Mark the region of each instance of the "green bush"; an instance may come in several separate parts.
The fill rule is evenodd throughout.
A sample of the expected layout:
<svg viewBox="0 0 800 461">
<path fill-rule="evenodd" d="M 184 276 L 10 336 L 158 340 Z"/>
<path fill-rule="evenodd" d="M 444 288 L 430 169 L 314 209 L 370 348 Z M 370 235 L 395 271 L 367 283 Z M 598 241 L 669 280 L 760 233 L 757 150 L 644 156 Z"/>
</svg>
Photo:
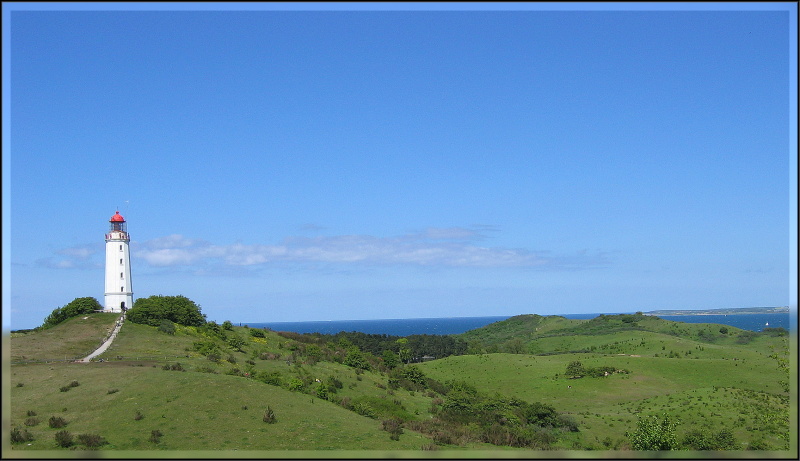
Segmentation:
<svg viewBox="0 0 800 461">
<path fill-rule="evenodd" d="M 78 441 L 83 445 L 88 448 L 96 448 L 108 443 L 102 436 L 95 434 L 79 434 L 78 437 Z"/>
<path fill-rule="evenodd" d="M 133 306 L 126 314 L 128 319 L 133 323 L 144 324 L 154 326 L 160 326 L 162 320 L 167 320 L 181 325 L 202 327 L 206 322 L 205 316 L 197 304 L 184 296 L 171 296 L 155 295 L 147 298 L 140 298 L 136 300 Z"/>
<path fill-rule="evenodd" d="M 58 416 L 51 416 L 49 419 L 48 423 L 50 428 L 61 428 L 67 425 L 67 421 L 62 417 Z"/>
<path fill-rule="evenodd" d="M 174 335 L 176 330 L 174 322 L 170 320 L 166 319 L 162 319 L 159 326 L 159 331 L 170 335 Z"/>
<path fill-rule="evenodd" d="M 31 433 L 28 432 L 27 429 L 13 428 L 10 432 L 10 440 L 12 444 L 22 443 L 27 442 L 34 440 L 34 438 Z"/>
<path fill-rule="evenodd" d="M 665 414 L 661 417 L 654 415 L 647 417 L 640 418 L 638 422 L 636 431 L 629 435 L 633 449 L 641 451 L 654 451 L 673 450 L 677 448 L 676 436 L 675 433 L 676 425 L 669 416 Z"/>
<path fill-rule="evenodd" d="M 72 434 L 66 430 L 62 430 L 55 434 L 55 440 L 58 447 L 66 448 L 72 446 L 74 442 Z"/>
<path fill-rule="evenodd" d="M 38 418 L 34 417 L 29 417 L 24 421 L 25 426 L 35 426 L 39 424 L 40 422 L 40 420 Z"/>
<path fill-rule="evenodd" d="M 276 417 L 274 412 L 269 405 L 263 417 L 263 421 L 269 424 L 272 424 L 276 422 Z"/>
<path fill-rule="evenodd" d="M 251 329 L 250 328 L 249 333 L 252 337 L 262 338 L 265 338 L 265 334 L 264 331 L 257 329 Z"/>
<path fill-rule="evenodd" d="M 160 439 L 163 435 L 163 433 L 159 430 L 152 430 L 150 436 L 149 441 L 153 443 L 160 443 Z"/>
<path fill-rule="evenodd" d="M 93 297 L 77 298 L 63 307 L 53 310 L 52 313 L 45 318 L 42 328 L 48 328 L 57 325 L 70 318 L 80 315 L 89 314 L 103 309 L 102 305 Z"/>
</svg>

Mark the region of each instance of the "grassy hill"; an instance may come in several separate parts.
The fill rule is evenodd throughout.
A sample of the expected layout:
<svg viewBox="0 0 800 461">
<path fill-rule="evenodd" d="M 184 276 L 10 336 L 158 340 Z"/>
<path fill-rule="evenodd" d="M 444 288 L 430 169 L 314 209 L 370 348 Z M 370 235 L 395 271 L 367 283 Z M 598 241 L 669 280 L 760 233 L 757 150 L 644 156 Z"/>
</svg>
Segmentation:
<svg viewBox="0 0 800 461">
<path fill-rule="evenodd" d="M 177 452 L 194 456 L 212 456 L 220 452 L 256 453 L 260 456 L 344 457 L 411 456 L 463 456 L 530 457 L 530 447 L 552 450 L 628 450 L 638 419 L 651 414 L 669 414 L 678 419 L 678 439 L 693 431 L 713 432 L 729 427 L 740 449 L 781 450 L 778 456 L 797 454 L 790 435 L 790 397 L 786 368 L 780 366 L 788 357 L 790 337 L 748 332 L 718 325 L 670 322 L 650 316 L 604 316 L 590 320 L 572 320 L 556 316 L 522 315 L 462 334 L 474 353 L 388 369 L 379 358 L 360 353 L 356 348 L 317 337 L 238 327 L 225 329 L 177 326 L 173 335 L 154 327 L 126 322 L 112 346 L 96 361 L 86 364 L 54 359 L 83 357 L 93 350 L 117 320 L 117 314 L 94 314 L 77 317 L 55 327 L 10 338 L 7 419 L 19 438 L 32 438 L 12 445 L 4 454 L 66 453 L 56 442 L 57 432 L 67 429 L 75 439 L 72 449 L 86 450 L 78 435 L 98 435 L 107 442 L 95 449 L 116 454 Z M 554 409 L 565 426 L 516 428 L 511 422 L 527 405 L 520 402 L 536 402 Z M 576 360 L 586 368 L 607 367 L 614 371 L 610 376 L 571 378 L 564 371 Z M 68 422 L 64 428 L 49 427 L 51 417 Z M 472 411 L 497 422 L 468 420 Z M 275 415 L 275 422 L 264 422 L 268 408 Z"/>
</svg>

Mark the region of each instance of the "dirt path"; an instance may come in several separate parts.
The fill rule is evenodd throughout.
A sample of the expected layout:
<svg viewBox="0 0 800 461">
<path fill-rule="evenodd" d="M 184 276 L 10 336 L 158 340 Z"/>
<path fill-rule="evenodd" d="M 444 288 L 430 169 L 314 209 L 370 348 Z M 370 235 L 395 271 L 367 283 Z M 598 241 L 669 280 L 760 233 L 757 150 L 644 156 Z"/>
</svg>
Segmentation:
<svg viewBox="0 0 800 461">
<path fill-rule="evenodd" d="M 109 337 L 101 344 L 99 348 L 83 359 L 79 360 L 79 362 L 86 363 L 90 362 L 93 358 L 101 354 L 106 351 L 113 341 L 118 333 L 125 319 L 125 315 L 123 313 L 117 321 L 114 329 Z"/>
</svg>

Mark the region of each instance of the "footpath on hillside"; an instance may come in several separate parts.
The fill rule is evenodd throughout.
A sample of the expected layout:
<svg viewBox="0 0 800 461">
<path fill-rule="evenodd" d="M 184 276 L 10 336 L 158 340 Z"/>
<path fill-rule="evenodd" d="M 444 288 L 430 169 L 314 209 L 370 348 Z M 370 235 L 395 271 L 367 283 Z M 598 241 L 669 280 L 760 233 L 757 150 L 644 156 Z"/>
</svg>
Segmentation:
<svg viewBox="0 0 800 461">
<path fill-rule="evenodd" d="M 101 354 L 106 351 L 116 337 L 123 323 L 125 318 L 124 312 L 116 322 L 114 329 L 107 339 L 93 352 L 84 358 L 76 361 L 82 363 L 88 363 L 95 357 Z"/>
</svg>

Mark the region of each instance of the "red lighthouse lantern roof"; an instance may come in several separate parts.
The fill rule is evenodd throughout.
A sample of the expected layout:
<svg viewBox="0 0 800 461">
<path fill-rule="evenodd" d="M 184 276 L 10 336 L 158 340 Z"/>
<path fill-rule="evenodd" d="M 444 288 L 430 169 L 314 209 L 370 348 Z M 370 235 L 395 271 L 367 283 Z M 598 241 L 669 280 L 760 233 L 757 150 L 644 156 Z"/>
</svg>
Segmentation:
<svg viewBox="0 0 800 461">
<path fill-rule="evenodd" d="M 111 217 L 110 222 L 125 222 L 124 218 L 119 214 L 119 211 L 116 211 L 115 215 Z"/>
</svg>

